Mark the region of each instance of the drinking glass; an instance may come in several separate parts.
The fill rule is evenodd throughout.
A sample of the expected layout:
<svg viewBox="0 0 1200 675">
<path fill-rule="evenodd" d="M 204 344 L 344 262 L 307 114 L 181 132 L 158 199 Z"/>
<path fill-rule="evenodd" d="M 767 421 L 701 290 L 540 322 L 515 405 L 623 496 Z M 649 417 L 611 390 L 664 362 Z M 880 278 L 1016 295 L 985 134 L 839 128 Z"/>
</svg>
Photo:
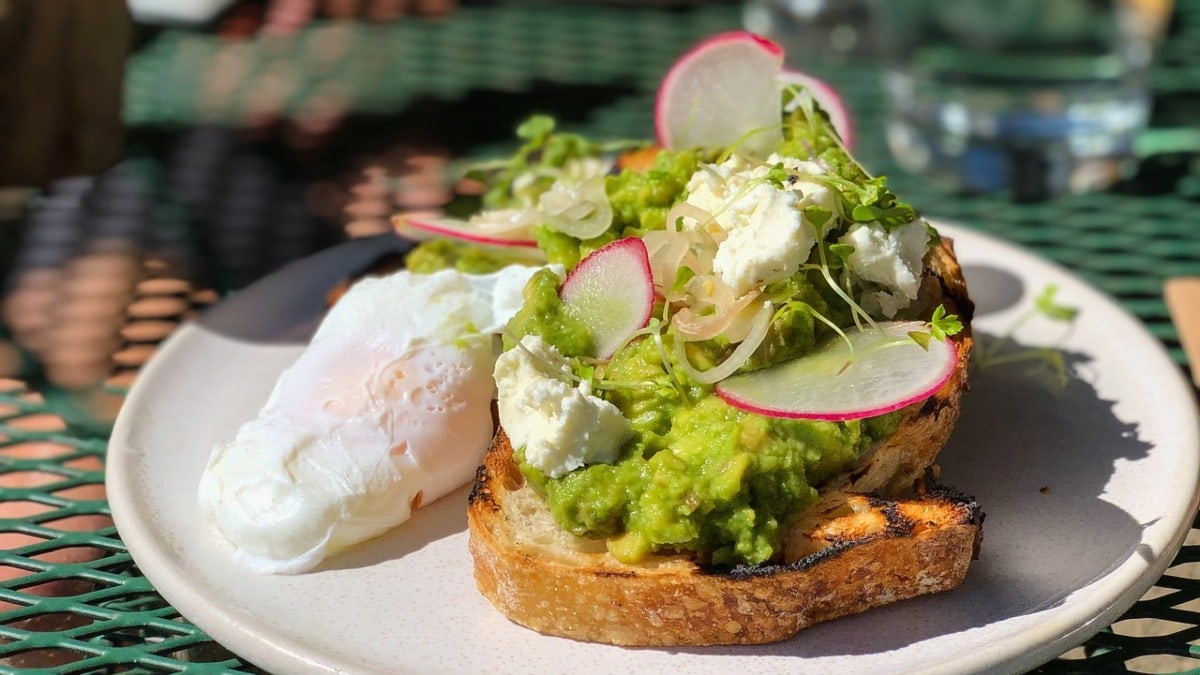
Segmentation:
<svg viewBox="0 0 1200 675">
<path fill-rule="evenodd" d="M 902 167 L 972 192 L 1010 189 L 1016 199 L 1031 199 L 1106 188 L 1118 179 L 1137 133 L 1147 125 L 1150 109 L 1148 75 L 1156 42 L 1161 36 L 1171 10 L 1170 0 L 876 0 L 872 10 L 882 51 L 887 108 L 886 135 L 890 151 Z"/>
</svg>

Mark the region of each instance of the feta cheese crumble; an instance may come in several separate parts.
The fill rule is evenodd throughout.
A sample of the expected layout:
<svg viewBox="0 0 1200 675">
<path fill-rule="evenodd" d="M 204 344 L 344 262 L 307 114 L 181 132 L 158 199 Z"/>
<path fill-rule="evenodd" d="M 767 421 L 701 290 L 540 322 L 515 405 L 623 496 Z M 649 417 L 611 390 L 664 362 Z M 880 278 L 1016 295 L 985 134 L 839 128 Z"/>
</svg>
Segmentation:
<svg viewBox="0 0 1200 675">
<path fill-rule="evenodd" d="M 763 163 L 751 163 L 737 155 L 718 165 L 706 165 L 689 179 L 687 202 L 713 216 L 715 221 L 707 226 L 718 246 L 713 262 L 713 272 L 739 295 L 763 285 L 791 277 L 808 258 L 817 237 L 816 228 L 804 218 L 803 208 L 814 204 L 834 213 L 837 206 L 835 196 L 830 189 L 816 180 L 824 171 L 820 165 L 812 162 L 772 155 Z M 780 163 L 790 175 L 781 187 L 767 179 L 768 172 Z M 694 228 L 699 225 L 693 221 L 684 225 Z"/>
<path fill-rule="evenodd" d="M 928 249 L 928 235 L 924 219 L 917 219 L 911 223 L 889 231 L 877 223 L 861 223 L 853 225 L 838 241 L 855 249 L 847 258 L 847 269 L 855 278 L 879 286 L 863 293 L 861 302 L 868 312 L 879 311 L 890 319 L 917 297 L 919 291 L 924 257 Z"/>
<path fill-rule="evenodd" d="M 618 458 L 619 450 L 632 433 L 631 425 L 616 406 L 591 394 L 587 381 L 575 388 L 567 379 L 571 372 L 568 362 L 555 347 L 545 342 L 540 336 L 532 335 L 522 338 L 520 345 L 502 354 L 496 362 L 494 376 L 497 384 L 499 417 L 514 449 L 524 447 L 526 461 L 553 479 L 588 464 L 613 462 Z"/>
</svg>

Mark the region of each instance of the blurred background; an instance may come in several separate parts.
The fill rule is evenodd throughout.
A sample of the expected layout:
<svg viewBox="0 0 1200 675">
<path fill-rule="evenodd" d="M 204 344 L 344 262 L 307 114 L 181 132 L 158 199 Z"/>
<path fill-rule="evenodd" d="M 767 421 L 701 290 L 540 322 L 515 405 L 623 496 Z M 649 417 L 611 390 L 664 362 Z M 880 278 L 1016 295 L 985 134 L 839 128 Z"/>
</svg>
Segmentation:
<svg viewBox="0 0 1200 675">
<path fill-rule="evenodd" d="M 293 260 L 340 241 L 390 231 L 389 218 L 398 211 L 437 209 L 451 195 L 455 159 L 507 152 L 517 123 L 533 111 L 549 112 L 571 127 L 610 137 L 648 137 L 654 128 L 647 110 L 664 67 L 697 35 L 738 25 L 737 3 L 556 3 L 503 3 L 444 0 L 133 0 L 0 0 L 0 270 L 4 273 L 0 376 L 36 381 L 87 417 L 111 418 L 122 390 L 172 327 L 196 310 Z"/>
<path fill-rule="evenodd" d="M 311 0 L 0 0 L 0 271 L 4 271 L 0 375 L 36 380 L 98 409 L 89 413 L 102 419 L 116 411 L 103 392 L 123 389 L 173 326 L 203 306 L 293 260 L 342 240 L 387 232 L 392 213 L 439 209 L 454 188 L 456 161 L 507 152 L 515 125 L 531 112 L 549 112 L 566 128 L 605 138 L 650 138 L 653 92 L 670 63 L 700 36 L 743 26 L 768 34 L 788 48 L 789 66 L 827 78 L 841 94 L 856 128 L 856 150 L 870 170 L 888 174 L 910 200 L 938 213 L 985 208 L 989 199 L 1052 203 L 1062 192 L 1177 190 L 1193 200 L 1200 191 L 1194 122 L 1198 23 L 1171 19 L 1196 15 L 1195 2 L 1156 0 L 960 3 L 948 14 L 939 3 L 840 0 L 659 1 Z M 1065 25 L 1099 26 L 1067 46 L 1091 59 L 1131 47 L 1107 38 L 1117 9 L 1154 39 L 1176 33 L 1150 70 L 1136 72 L 1143 98 L 1118 149 L 1102 148 L 1104 167 L 1065 165 L 1087 150 L 1011 150 L 995 137 L 997 125 L 1031 125 L 1024 107 L 1006 117 L 962 100 L 994 100 L 997 70 L 962 73 L 961 64 L 990 63 L 975 39 L 982 23 L 1020 34 L 1047 19 L 1030 12 L 1040 6 Z M 1056 56 L 1063 46 L 1027 40 L 994 48 L 1003 58 Z M 1035 92 L 1033 106 L 1054 107 L 1052 123 L 1081 109 L 1068 95 L 1058 108 Z M 1145 134 L 1152 77 L 1156 134 Z M 997 193 L 981 201 L 948 199 L 963 192 Z M 917 53 L 911 45 L 944 47 L 940 54 Z M 1073 39 L 1063 28 L 1042 41 Z M 963 79 L 993 88 L 964 91 Z"/>
</svg>

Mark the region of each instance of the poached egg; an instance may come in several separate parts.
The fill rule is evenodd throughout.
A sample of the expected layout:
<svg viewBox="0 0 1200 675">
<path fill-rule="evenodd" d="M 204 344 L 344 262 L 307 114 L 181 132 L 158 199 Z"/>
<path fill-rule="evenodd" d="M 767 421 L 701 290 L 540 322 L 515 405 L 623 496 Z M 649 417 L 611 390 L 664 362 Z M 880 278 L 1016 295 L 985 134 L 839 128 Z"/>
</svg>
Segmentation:
<svg viewBox="0 0 1200 675">
<path fill-rule="evenodd" d="M 490 275 L 468 275 L 450 269 L 431 274 L 398 273 L 359 281 L 332 307 L 304 352 L 280 377 L 258 416 L 242 425 L 233 439 L 215 446 L 199 484 L 199 505 L 234 548 L 235 561 L 260 573 L 296 573 L 310 570 L 334 552 L 379 535 L 408 519 L 414 510 L 469 482 L 493 437 L 491 402 L 496 392 L 492 373 L 498 349 L 495 336 L 523 304 L 522 289 L 537 268 L 513 265 Z"/>
</svg>

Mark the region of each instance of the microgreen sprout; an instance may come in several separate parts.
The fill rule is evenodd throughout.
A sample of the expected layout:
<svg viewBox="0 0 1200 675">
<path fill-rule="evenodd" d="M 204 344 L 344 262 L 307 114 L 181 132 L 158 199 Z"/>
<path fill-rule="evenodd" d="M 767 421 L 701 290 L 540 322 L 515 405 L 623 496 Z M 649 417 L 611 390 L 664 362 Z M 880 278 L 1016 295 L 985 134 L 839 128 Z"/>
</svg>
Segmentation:
<svg viewBox="0 0 1200 675">
<path fill-rule="evenodd" d="M 930 340 L 934 339 L 944 341 L 949 337 L 957 334 L 962 331 L 963 325 L 957 315 L 948 314 L 944 305 L 939 304 L 932 314 L 931 319 L 926 323 L 928 331 L 910 331 L 908 334 L 910 338 L 928 352 Z"/>
<path fill-rule="evenodd" d="M 900 201 L 886 185 L 885 177 L 873 177 L 848 152 L 842 140 L 825 117 L 818 114 L 813 98 L 801 87 L 793 85 L 785 89 L 786 100 L 797 104 L 785 123 L 785 130 L 791 131 L 795 137 L 791 139 L 807 152 L 810 159 L 820 163 L 827 171 L 816 178 L 840 195 L 846 206 L 845 211 L 853 222 L 877 222 L 886 229 L 896 229 L 918 218 L 916 210 L 906 203 Z M 820 149 L 814 146 L 813 141 L 819 138 L 826 146 Z M 805 133 L 811 133 L 813 138 L 805 137 Z"/>
<path fill-rule="evenodd" d="M 1054 374 L 1058 387 L 1064 387 L 1068 384 L 1069 375 L 1066 363 L 1061 351 L 1052 347 L 1043 347 L 1023 349 L 1002 353 L 1003 348 L 1012 342 L 1014 336 L 1027 322 L 1038 316 L 1057 322 L 1071 325 L 1077 317 L 1079 309 L 1060 303 L 1056 298 L 1058 290 L 1057 285 L 1049 284 L 1034 299 L 1032 306 L 1018 317 L 1004 334 L 987 345 L 973 360 L 973 365 L 976 370 L 1001 365 L 1028 362 L 1040 363 L 1050 368 Z"/>
<path fill-rule="evenodd" d="M 1072 322 L 1079 313 L 1077 308 L 1061 304 L 1054 299 L 1058 290 L 1056 285 L 1051 284 L 1046 286 L 1040 294 L 1034 299 L 1034 306 L 1037 311 L 1048 318 L 1063 322 Z"/>
<path fill-rule="evenodd" d="M 815 120 L 818 116 L 815 99 L 806 88 L 795 84 L 789 84 L 784 91 L 785 101 L 784 106 L 786 110 L 793 101 L 797 104 L 795 108 L 802 112 L 806 122 L 810 128 L 816 128 Z M 829 134 L 829 138 L 835 142 L 838 148 L 848 155 L 848 151 L 838 133 L 834 129 L 834 133 Z M 820 123 L 832 129 L 832 124 L 827 118 L 823 118 Z M 816 154 L 809 147 L 810 155 L 813 159 L 817 159 Z"/>
<path fill-rule="evenodd" d="M 829 269 L 845 269 L 848 265 L 848 259 L 855 249 L 852 245 L 846 244 L 831 244 L 828 248 L 833 257 L 829 261 Z"/>
<path fill-rule="evenodd" d="M 856 328 L 862 330 L 862 319 L 872 328 L 876 327 L 875 321 L 850 295 L 847 291 L 843 289 L 833 277 L 830 270 L 829 257 L 826 252 L 827 245 L 823 244 L 819 227 L 814 226 L 817 238 L 817 247 L 819 261 L 818 265 L 806 264 L 803 269 L 815 269 L 819 271 L 822 277 L 833 291 L 850 307 Z"/>
<path fill-rule="evenodd" d="M 785 168 L 782 162 L 777 162 L 769 168 L 765 177 L 767 181 L 777 189 L 783 189 L 785 183 L 790 183 L 795 180 L 791 173 Z"/>
<path fill-rule="evenodd" d="M 776 189 L 784 189 L 785 184 L 790 184 L 794 182 L 794 177 L 782 163 L 777 163 L 769 168 L 765 175 L 746 181 L 735 194 L 726 200 L 717 211 L 710 216 L 709 222 L 715 222 L 719 216 L 724 213 L 756 187 L 766 184 L 772 185 Z M 724 180 L 723 176 L 716 174 L 715 170 L 709 168 L 719 180 Z"/>
<path fill-rule="evenodd" d="M 655 342 L 665 373 L 670 384 L 670 396 L 676 396 L 684 402 L 688 401 L 683 382 L 672 366 L 666 352 L 662 337 L 666 324 L 655 316 L 645 327 L 634 332 L 620 345 L 609 359 L 603 361 L 591 359 L 580 360 L 592 364 L 592 385 L 595 390 L 659 390 L 660 386 L 654 380 L 638 381 L 628 381 L 609 379 L 607 375 L 607 365 L 619 360 L 624 351 L 640 338 L 651 339 Z"/>
<path fill-rule="evenodd" d="M 745 132 L 732 143 L 718 156 L 717 163 L 721 163 L 728 159 L 746 144 L 752 137 L 762 134 L 782 130 L 784 126 L 783 122 L 752 129 Z"/>
<path fill-rule="evenodd" d="M 830 319 L 818 311 L 809 304 L 802 301 L 795 300 L 790 300 L 783 304 L 775 313 L 771 320 L 772 325 L 779 320 L 785 311 L 790 309 L 794 310 L 800 308 L 807 309 L 813 318 L 827 326 L 832 330 L 846 343 L 850 353 L 850 361 L 852 361 L 854 356 L 854 346 L 849 338 L 843 329 Z"/>
</svg>

